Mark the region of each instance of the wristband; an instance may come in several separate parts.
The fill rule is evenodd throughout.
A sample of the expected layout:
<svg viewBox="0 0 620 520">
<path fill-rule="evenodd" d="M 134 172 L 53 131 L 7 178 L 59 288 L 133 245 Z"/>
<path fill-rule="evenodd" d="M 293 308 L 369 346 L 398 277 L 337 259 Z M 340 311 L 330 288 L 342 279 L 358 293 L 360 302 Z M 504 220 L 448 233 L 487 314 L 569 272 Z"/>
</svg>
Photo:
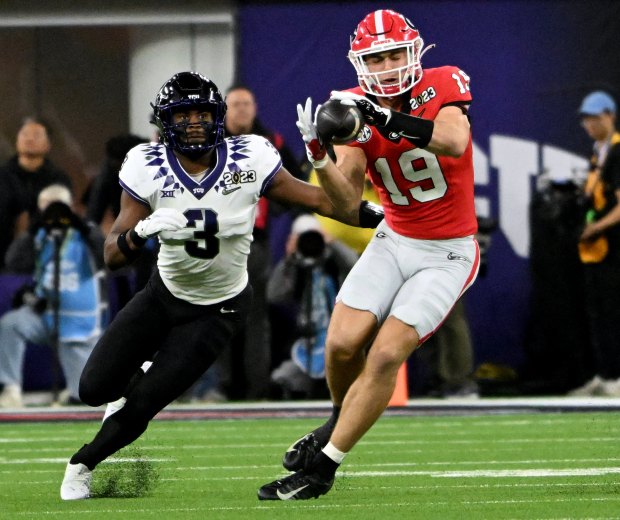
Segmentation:
<svg viewBox="0 0 620 520">
<path fill-rule="evenodd" d="M 383 219 L 384 217 L 384 212 L 382 207 L 363 199 L 359 208 L 359 227 L 366 228 L 376 228 Z"/>
<path fill-rule="evenodd" d="M 141 249 L 131 249 L 126 239 L 126 235 L 129 230 L 127 230 L 121 233 L 120 233 L 117 239 L 117 245 L 122 254 L 128 259 L 126 260 L 132 261 L 136 259 L 141 253 Z"/>
<path fill-rule="evenodd" d="M 129 235 L 133 244 L 139 248 L 143 247 L 146 243 L 148 240 L 148 238 L 141 237 L 136 231 L 134 227 L 129 231 Z"/>
<path fill-rule="evenodd" d="M 419 148 L 425 148 L 430 142 L 432 137 L 434 126 L 434 121 L 410 115 L 401 112 L 391 111 L 391 116 L 384 128 L 389 132 L 394 132 L 406 139 Z"/>
</svg>

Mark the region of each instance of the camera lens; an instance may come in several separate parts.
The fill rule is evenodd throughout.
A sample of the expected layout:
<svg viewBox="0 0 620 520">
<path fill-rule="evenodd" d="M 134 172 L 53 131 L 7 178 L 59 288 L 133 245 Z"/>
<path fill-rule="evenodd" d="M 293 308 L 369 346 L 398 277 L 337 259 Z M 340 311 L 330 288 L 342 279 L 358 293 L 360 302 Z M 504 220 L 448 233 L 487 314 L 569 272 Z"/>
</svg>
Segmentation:
<svg viewBox="0 0 620 520">
<path fill-rule="evenodd" d="M 318 259 L 323 255 L 325 248 L 325 242 L 321 233 L 313 230 L 309 230 L 299 235 L 297 243 L 297 250 L 300 256 L 307 258 Z"/>
</svg>

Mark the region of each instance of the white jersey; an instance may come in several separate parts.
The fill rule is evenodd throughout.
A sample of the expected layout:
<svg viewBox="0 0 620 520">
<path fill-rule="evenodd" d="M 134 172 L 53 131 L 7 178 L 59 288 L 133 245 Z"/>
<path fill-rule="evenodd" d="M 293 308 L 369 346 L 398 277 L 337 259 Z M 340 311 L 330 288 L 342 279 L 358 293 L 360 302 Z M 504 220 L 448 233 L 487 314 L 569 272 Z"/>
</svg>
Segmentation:
<svg viewBox="0 0 620 520">
<path fill-rule="evenodd" d="M 230 298 L 240 293 L 248 283 L 247 259 L 250 249 L 257 202 L 282 164 L 279 153 L 271 143 L 262 137 L 254 135 L 244 135 L 225 139 L 224 144 L 216 148 L 217 163 L 207 176 L 198 182 L 185 172 L 172 150 L 160 144 L 140 144 L 129 152 L 120 172 L 120 183 L 128 194 L 154 211 L 159 208 L 173 208 L 183 213 L 188 220 L 187 228 L 174 232 L 163 232 L 159 234 L 160 248 L 158 259 L 158 268 L 163 282 L 174 296 L 195 304 L 213 304 Z"/>
</svg>

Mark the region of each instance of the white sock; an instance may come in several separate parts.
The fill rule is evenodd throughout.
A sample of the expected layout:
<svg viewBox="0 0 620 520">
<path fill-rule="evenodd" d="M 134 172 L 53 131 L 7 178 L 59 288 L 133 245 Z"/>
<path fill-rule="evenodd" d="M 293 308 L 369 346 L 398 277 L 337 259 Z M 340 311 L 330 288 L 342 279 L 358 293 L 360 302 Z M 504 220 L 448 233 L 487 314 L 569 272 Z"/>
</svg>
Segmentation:
<svg viewBox="0 0 620 520">
<path fill-rule="evenodd" d="M 330 442 L 321 450 L 325 453 L 325 455 L 338 464 L 341 464 L 347 453 L 343 452 L 339 450 Z"/>
</svg>

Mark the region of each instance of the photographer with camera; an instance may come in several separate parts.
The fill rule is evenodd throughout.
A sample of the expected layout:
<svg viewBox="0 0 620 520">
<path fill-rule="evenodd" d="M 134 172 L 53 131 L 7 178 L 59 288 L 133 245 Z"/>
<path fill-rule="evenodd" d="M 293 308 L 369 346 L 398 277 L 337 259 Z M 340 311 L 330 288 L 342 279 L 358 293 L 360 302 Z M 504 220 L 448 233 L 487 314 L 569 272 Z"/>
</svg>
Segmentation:
<svg viewBox="0 0 620 520">
<path fill-rule="evenodd" d="M 55 359 L 62 369 L 67 385 L 62 402 L 79 403 L 79 378 L 87 359 L 102 331 L 107 311 L 107 293 L 103 263 L 103 236 L 97 225 L 86 223 L 71 210 L 72 198 L 68 188 L 57 183 L 43 189 L 37 198 L 39 217 L 29 230 L 16 238 L 7 251 L 6 264 L 10 272 L 33 273 L 33 285 L 20 289 L 13 301 L 13 309 L 0 318 L 0 383 L 3 387 L 0 397 L 0 407 L 22 407 L 22 369 L 27 342 L 52 346 Z"/>
<path fill-rule="evenodd" d="M 267 301 L 282 315 L 277 328 L 282 329 L 282 321 L 288 321 L 286 352 L 286 356 L 275 352 L 273 358 L 283 361 L 272 373 L 272 381 L 281 387 L 284 398 L 302 397 L 307 398 L 319 398 L 326 394 L 324 356 L 324 350 L 327 328 L 338 290 L 346 275 L 358 259 L 357 252 L 340 241 L 330 239 L 322 230 L 319 221 L 312 215 L 303 214 L 294 221 L 286 246 L 286 257 L 276 265 L 267 285 Z"/>
</svg>

